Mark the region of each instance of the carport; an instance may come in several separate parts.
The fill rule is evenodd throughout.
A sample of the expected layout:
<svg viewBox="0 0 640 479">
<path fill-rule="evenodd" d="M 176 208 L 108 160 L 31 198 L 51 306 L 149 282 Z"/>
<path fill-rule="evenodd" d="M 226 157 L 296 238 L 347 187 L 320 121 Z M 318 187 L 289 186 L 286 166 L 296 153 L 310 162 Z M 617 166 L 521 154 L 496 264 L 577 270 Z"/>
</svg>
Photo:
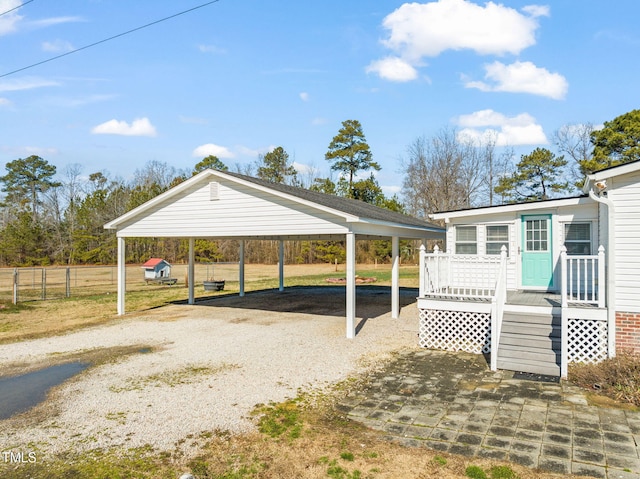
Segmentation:
<svg viewBox="0 0 640 479">
<path fill-rule="evenodd" d="M 189 239 L 188 283 L 188 304 L 195 304 L 194 285 L 195 260 L 194 245 L 196 239 L 235 239 L 240 241 L 239 286 L 240 296 L 244 296 L 244 258 L 245 240 L 279 240 L 279 290 L 284 290 L 284 240 L 327 240 L 346 241 L 346 338 L 355 338 L 356 289 L 355 274 L 356 240 L 392 239 L 392 268 L 391 311 L 393 319 L 399 317 L 399 239 L 444 239 L 444 229 L 425 221 L 358 201 L 266 181 L 239 174 L 207 169 L 105 225 L 106 229 L 116 230 L 118 275 L 117 298 L 117 311 L 119 315 L 125 314 L 125 251 L 127 238 L 146 237 L 168 237 Z"/>
</svg>

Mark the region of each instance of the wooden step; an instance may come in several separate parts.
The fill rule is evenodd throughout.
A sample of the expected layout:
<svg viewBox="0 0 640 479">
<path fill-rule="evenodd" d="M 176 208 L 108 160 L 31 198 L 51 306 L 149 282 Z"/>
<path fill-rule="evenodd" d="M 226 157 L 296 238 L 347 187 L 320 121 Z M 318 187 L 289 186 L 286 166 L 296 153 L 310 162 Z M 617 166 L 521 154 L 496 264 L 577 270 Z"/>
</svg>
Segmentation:
<svg viewBox="0 0 640 479">
<path fill-rule="evenodd" d="M 502 324 L 501 332 L 502 334 L 525 335 L 544 337 L 560 337 L 560 329 L 552 327 L 551 325 L 516 323 L 507 322 Z"/>
<path fill-rule="evenodd" d="M 499 359 L 497 365 L 499 369 L 520 372 L 525 372 L 529 373 L 556 376 L 560 376 L 560 365 L 549 363 L 541 363 L 533 361 L 522 360 L 518 361 L 514 360 L 503 360 Z"/>
<path fill-rule="evenodd" d="M 549 336 L 541 337 L 539 336 L 525 335 L 514 333 L 507 333 L 503 332 L 500 338 L 500 347 L 505 346 L 519 346 L 527 348 L 549 349 L 558 350 L 559 352 L 561 345 L 561 340 L 560 335 L 548 337 Z"/>
<path fill-rule="evenodd" d="M 560 350 L 561 344 L 560 317 L 547 314 L 512 312 L 505 312 L 503 319 L 498 355 L 498 368 L 515 371 L 556 376 L 560 374 Z"/>
<path fill-rule="evenodd" d="M 526 313 L 508 312 L 503 313 L 503 322 L 535 324 L 542 324 L 560 327 L 561 323 L 561 319 L 560 316 L 554 316 L 547 314 Z"/>
</svg>

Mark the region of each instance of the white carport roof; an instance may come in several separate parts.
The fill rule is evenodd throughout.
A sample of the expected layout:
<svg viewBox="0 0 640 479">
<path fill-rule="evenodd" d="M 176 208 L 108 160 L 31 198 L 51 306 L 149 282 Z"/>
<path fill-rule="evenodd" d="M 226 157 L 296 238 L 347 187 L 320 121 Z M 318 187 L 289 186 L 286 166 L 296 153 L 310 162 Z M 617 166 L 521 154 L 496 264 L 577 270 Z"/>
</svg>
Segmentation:
<svg viewBox="0 0 640 479">
<path fill-rule="evenodd" d="M 240 294 L 244 295 L 243 266 L 244 239 L 302 240 L 317 239 L 329 239 L 346 240 L 347 250 L 347 337 L 355 336 L 355 239 L 392 238 L 393 261 L 392 272 L 392 316 L 397 317 L 399 312 L 398 259 L 398 242 L 400 238 L 413 239 L 444 238 L 444 230 L 436 225 L 413 217 L 384 209 L 359 201 L 338 197 L 291 186 L 272 183 L 243 175 L 208 169 L 106 224 L 104 228 L 116 230 L 118 240 L 118 314 L 124 314 L 124 263 L 125 237 L 176 237 L 190 239 L 189 270 L 189 303 L 194 304 L 193 285 L 194 258 L 193 245 L 194 239 L 205 238 L 215 239 L 232 238 L 240 240 Z M 280 290 L 283 286 L 283 258 L 280 254 Z"/>
</svg>

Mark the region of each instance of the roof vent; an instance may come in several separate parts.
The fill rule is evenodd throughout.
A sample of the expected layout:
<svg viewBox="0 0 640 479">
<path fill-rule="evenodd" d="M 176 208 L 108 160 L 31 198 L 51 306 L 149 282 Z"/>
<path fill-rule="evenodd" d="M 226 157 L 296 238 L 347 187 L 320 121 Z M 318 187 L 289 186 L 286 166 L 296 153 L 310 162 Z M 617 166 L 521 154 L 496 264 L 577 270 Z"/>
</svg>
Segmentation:
<svg viewBox="0 0 640 479">
<path fill-rule="evenodd" d="M 219 200 L 219 186 L 220 186 L 218 182 L 210 182 L 209 184 L 210 196 L 210 201 Z"/>
</svg>

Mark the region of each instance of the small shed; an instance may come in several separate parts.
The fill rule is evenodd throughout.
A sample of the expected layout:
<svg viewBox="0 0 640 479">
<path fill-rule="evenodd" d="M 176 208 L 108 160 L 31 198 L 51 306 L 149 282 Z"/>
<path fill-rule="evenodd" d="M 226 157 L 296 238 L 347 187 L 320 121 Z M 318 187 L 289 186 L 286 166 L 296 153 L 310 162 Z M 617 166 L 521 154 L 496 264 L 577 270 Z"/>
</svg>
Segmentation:
<svg viewBox="0 0 640 479">
<path fill-rule="evenodd" d="M 151 258 L 141 266 L 144 270 L 144 278 L 146 281 L 167 278 L 171 277 L 171 266 L 168 262 L 161 258 Z"/>
</svg>

